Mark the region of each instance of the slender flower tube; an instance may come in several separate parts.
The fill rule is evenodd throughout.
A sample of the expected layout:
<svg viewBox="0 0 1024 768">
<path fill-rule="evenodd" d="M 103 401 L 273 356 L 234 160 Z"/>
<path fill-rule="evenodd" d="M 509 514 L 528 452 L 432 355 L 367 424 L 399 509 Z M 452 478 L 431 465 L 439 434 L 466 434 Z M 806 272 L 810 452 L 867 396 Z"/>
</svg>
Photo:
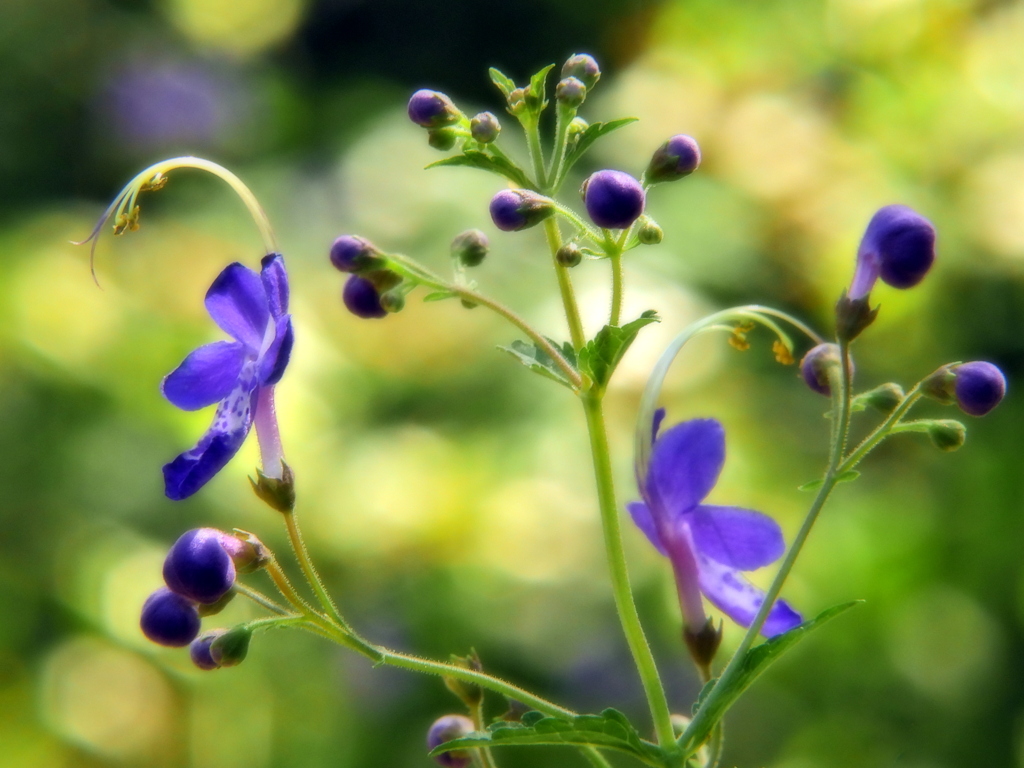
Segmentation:
<svg viewBox="0 0 1024 768">
<path fill-rule="evenodd" d="M 708 505 L 701 503 L 716 483 L 725 461 L 725 434 L 722 425 L 714 419 L 696 419 L 675 425 L 657 437 L 664 410 L 655 413 L 655 438 L 646 476 L 637 480 L 644 500 L 627 505 L 634 521 L 660 553 L 669 558 L 673 568 L 685 627 L 696 632 L 707 622 L 701 594 L 739 625 L 749 627 L 764 599 L 764 592 L 754 586 L 740 573 L 764 567 L 777 560 L 786 550 L 779 524 L 761 512 L 734 507 Z M 781 599 L 774 604 L 761 631 L 768 638 L 801 624 L 801 615 Z"/>
<path fill-rule="evenodd" d="M 174 405 L 185 410 L 197 410 L 216 403 L 218 407 L 211 427 L 195 446 L 164 466 L 165 494 L 175 501 L 194 495 L 236 454 L 256 419 L 263 457 L 263 473 L 279 480 L 283 475 L 280 441 L 273 411 L 273 387 L 282 377 L 289 360 L 293 344 L 291 316 L 287 314 L 289 293 L 287 276 L 281 254 L 271 254 L 263 258 L 260 274 L 238 263 L 231 264 L 220 273 L 207 293 L 205 303 L 211 319 L 234 339 L 205 345 L 190 353 L 181 364 L 163 380 L 163 395 Z"/>
</svg>

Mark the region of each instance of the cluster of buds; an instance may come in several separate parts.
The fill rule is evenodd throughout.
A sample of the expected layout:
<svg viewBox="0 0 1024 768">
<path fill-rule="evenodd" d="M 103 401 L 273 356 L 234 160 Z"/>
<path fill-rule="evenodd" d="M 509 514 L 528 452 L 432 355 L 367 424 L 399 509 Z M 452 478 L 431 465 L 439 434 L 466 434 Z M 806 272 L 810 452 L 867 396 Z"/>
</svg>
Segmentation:
<svg viewBox="0 0 1024 768">
<path fill-rule="evenodd" d="M 369 240 L 353 235 L 342 235 L 335 240 L 330 249 L 330 261 L 335 268 L 350 275 L 344 286 L 342 293 L 343 302 L 347 309 L 358 317 L 368 319 L 385 317 L 390 313 L 397 312 L 404 308 L 405 295 L 411 287 L 404 284 L 402 278 L 392 271 L 385 268 L 385 262 L 380 251 Z"/>
<path fill-rule="evenodd" d="M 247 649 L 250 631 L 244 627 L 214 630 L 198 638 L 202 617 L 217 614 L 233 598 L 236 575 L 257 570 L 268 562 L 269 555 L 258 540 L 247 534 L 242 538 L 209 527 L 189 530 L 177 540 L 168 553 L 163 566 L 164 586 L 153 593 L 142 606 L 140 625 L 146 637 L 156 643 L 170 647 L 183 647 L 191 644 L 190 653 L 197 667 L 208 669 L 240 663 Z"/>
</svg>

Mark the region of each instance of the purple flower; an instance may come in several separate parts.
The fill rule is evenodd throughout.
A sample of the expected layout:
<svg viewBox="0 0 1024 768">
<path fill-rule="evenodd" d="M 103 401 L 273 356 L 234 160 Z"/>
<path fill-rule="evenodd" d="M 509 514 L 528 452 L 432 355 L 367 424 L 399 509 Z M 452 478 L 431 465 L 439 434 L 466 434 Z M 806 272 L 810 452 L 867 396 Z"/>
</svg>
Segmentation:
<svg viewBox="0 0 1024 768">
<path fill-rule="evenodd" d="M 158 644 L 171 647 L 183 647 L 189 644 L 198 634 L 200 627 L 200 618 L 194 602 L 163 587 L 152 593 L 143 605 L 140 623 L 141 629 L 147 638 Z"/>
<path fill-rule="evenodd" d="M 983 416 L 996 407 L 1004 397 L 1006 389 L 1006 380 L 999 368 L 989 362 L 969 362 L 955 368 L 955 394 L 958 405 L 965 413 L 975 416 Z"/>
<path fill-rule="evenodd" d="M 172 591 L 197 602 L 207 604 L 215 603 L 231 590 L 236 576 L 235 564 L 225 546 L 225 540 L 239 541 L 217 529 L 202 528 L 188 531 L 181 536 L 171 548 L 164 562 L 163 573 L 165 582 Z"/>
<path fill-rule="evenodd" d="M 722 425 L 714 419 L 697 419 L 674 425 L 658 438 L 657 430 L 664 413 L 661 409 L 655 414 L 655 438 L 646 477 L 637 479 L 644 501 L 627 505 L 632 518 L 660 553 L 668 557 L 673 567 L 685 626 L 698 631 L 706 622 L 701 595 L 743 627 L 750 625 L 764 599 L 764 592 L 752 585 L 741 573 L 765 567 L 783 555 L 785 546 L 780 528 L 774 520 L 760 512 L 734 507 L 714 506 L 701 503 L 715 485 L 725 460 L 725 434 Z M 781 599 L 773 606 L 760 632 L 769 638 L 801 624 L 801 616 Z"/>
<path fill-rule="evenodd" d="M 196 410 L 218 403 L 213 423 L 195 446 L 164 466 L 165 492 L 169 499 L 181 500 L 195 493 L 223 468 L 239 449 L 255 420 L 260 441 L 264 474 L 280 479 L 283 471 L 280 441 L 274 409 L 273 388 L 283 375 L 293 346 L 291 316 L 287 314 L 289 290 L 283 259 L 278 253 L 263 257 L 260 274 L 238 263 L 231 264 L 220 273 L 206 294 L 205 305 L 213 321 L 235 340 L 207 344 L 190 353 L 181 364 L 163 380 L 163 395 L 173 404 L 185 410 Z"/>
<path fill-rule="evenodd" d="M 586 208 L 590 217 L 598 226 L 611 229 L 626 229 L 643 213 L 645 204 L 645 193 L 639 182 L 629 174 L 614 170 L 602 170 L 591 175 L 584 183 L 582 191 Z"/>
<path fill-rule="evenodd" d="M 848 294 L 848 299 L 857 300 L 868 295 L 879 277 L 886 283 L 896 288 L 905 289 L 915 286 L 924 278 L 934 261 L 936 232 L 930 221 L 910 208 L 902 205 L 889 205 L 878 210 L 869 222 L 858 249 L 857 266 Z"/>
<path fill-rule="evenodd" d="M 438 719 L 431 725 L 427 735 L 427 743 L 428 749 L 432 750 L 446 742 L 463 737 L 472 732 L 474 728 L 472 721 L 467 717 L 460 715 L 447 715 Z M 454 750 L 439 755 L 434 758 L 438 764 L 447 768 L 464 768 L 472 762 L 472 756 L 470 752 L 463 750 Z"/>
</svg>

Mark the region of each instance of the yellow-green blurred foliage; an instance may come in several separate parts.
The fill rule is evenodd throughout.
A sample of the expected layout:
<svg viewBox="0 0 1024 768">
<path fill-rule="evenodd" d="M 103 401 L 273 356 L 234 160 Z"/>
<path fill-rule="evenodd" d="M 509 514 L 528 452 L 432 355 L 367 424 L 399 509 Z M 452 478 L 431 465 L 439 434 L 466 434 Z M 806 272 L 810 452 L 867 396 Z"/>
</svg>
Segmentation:
<svg viewBox="0 0 1024 768">
<path fill-rule="evenodd" d="M 665 243 L 628 254 L 626 315 L 657 308 L 665 321 L 645 330 L 623 364 L 608 401 L 619 497 L 634 498 L 630 451 L 637 400 L 659 350 L 687 323 L 716 308 L 747 301 L 779 305 L 828 330 L 831 306 L 850 277 L 859 234 L 876 207 L 902 201 L 930 216 L 939 230 L 939 262 L 917 290 L 877 289 L 881 318 L 856 346 L 859 385 L 913 381 L 948 360 L 990 359 L 1010 374 L 1010 397 L 985 421 L 970 420 L 967 446 L 942 455 L 914 435 L 893 440 L 866 463 L 862 480 L 836 492 L 785 592 L 807 614 L 855 597 L 867 600 L 773 669 L 730 715 L 726 764 L 783 768 L 1024 766 L 1024 594 L 1020 405 L 1015 395 L 1024 342 L 1024 3 L 995 0 L 795 0 L 599 3 L 543 0 L 483 11 L 480 4 L 277 0 L 130 2 L 71 0 L 0 0 L 0 622 L 0 768 L 425 766 L 424 729 L 458 704 L 437 681 L 369 665 L 313 636 L 281 631 L 259 636 L 242 667 L 205 674 L 191 668 L 186 653 L 150 645 L 136 628 L 140 604 L 159 583 L 163 552 L 182 531 L 197 526 L 252 529 L 287 561 L 281 522 L 252 495 L 246 478 L 259 459 L 254 441 L 195 499 L 177 504 L 163 498 L 160 466 L 200 436 L 211 414 L 180 412 L 161 399 L 158 382 L 195 346 L 221 337 L 202 309 L 205 288 L 228 261 L 257 265 L 261 246 L 243 208 L 218 181 L 184 170 L 142 201 L 141 231 L 99 243 L 96 287 L 81 240 L 119 185 L 147 163 L 187 151 L 229 164 L 253 189 L 271 217 L 291 274 L 297 346 L 278 395 L 282 433 L 310 549 L 348 617 L 373 640 L 438 658 L 476 648 L 487 667 L 585 711 L 613 704 L 646 725 L 643 699 L 610 602 L 582 416 L 571 397 L 494 350 L 517 335 L 485 310 L 417 300 L 384 321 L 359 321 L 344 311 L 326 249 L 337 234 L 356 233 L 446 271 L 449 238 L 473 226 L 491 236 L 492 253 L 473 278 L 556 339 L 567 336 L 541 234 L 500 234 L 487 219 L 487 201 L 503 182 L 467 169 L 422 170 L 439 156 L 403 115 L 406 95 L 420 86 L 443 88 L 468 112 L 500 108 L 484 70 L 496 64 L 518 79 L 578 49 L 598 54 L 606 74 L 582 111 L 591 120 L 633 115 L 642 120 L 601 143 L 566 187 L 565 203 L 584 174 L 604 165 L 640 174 L 653 148 L 677 131 L 697 137 L 705 162 L 695 176 L 651 191 L 648 210 L 665 231 Z M 745 354 L 712 337 L 691 345 L 676 364 L 664 396 L 672 420 L 713 415 L 728 427 L 729 459 L 713 498 L 770 512 L 791 536 L 810 499 L 795 488 L 818 475 L 825 458 L 825 402 L 772 360 L 769 337 L 756 331 Z M 680 621 L 667 565 L 628 523 L 624 531 L 637 598 L 676 711 L 686 713 L 699 687 L 679 640 Z M 608 310 L 607 264 L 587 261 L 572 273 L 591 333 Z M 506 766 L 583 764 L 572 753 L 541 749 L 498 755 Z M 210 627 L 258 615 L 239 599 Z M 740 636 L 727 624 L 726 651 Z"/>
</svg>

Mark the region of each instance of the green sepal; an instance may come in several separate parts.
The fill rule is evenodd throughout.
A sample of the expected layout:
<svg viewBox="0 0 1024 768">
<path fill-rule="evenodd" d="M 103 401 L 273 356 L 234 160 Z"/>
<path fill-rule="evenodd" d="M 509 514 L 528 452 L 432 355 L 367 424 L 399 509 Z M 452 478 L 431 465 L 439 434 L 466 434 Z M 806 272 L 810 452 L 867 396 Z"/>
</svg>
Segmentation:
<svg viewBox="0 0 1024 768">
<path fill-rule="evenodd" d="M 598 389 L 604 389 L 615 369 L 641 329 L 651 323 L 660 322 L 660 318 L 655 310 L 647 310 L 639 318 L 621 326 L 606 325 L 579 352 L 579 370 L 590 377 Z"/>
<path fill-rule="evenodd" d="M 683 734 L 687 740 L 681 745 L 687 754 L 691 753 L 707 740 L 715 726 L 731 706 L 772 663 L 811 632 L 863 601 L 855 600 L 825 610 L 812 620 L 807 621 L 748 650 L 742 661 L 740 669 L 727 689 L 709 701 L 714 710 L 705 714 L 704 707 L 717 680 L 713 680 L 704 686 L 694 707 L 694 723 L 702 726 L 697 730 Z"/>
<path fill-rule="evenodd" d="M 252 634 L 252 630 L 246 625 L 242 624 L 229 629 L 214 640 L 210 646 L 210 652 L 213 659 L 222 667 L 236 666 L 246 659 Z"/>
<path fill-rule="evenodd" d="M 265 475 L 258 467 L 256 473 L 259 480 L 253 480 L 250 476 L 249 480 L 256 495 L 270 507 L 280 512 L 287 514 L 293 511 L 296 499 L 293 473 L 288 465 L 282 461 L 283 474 L 281 479 L 272 478 Z"/>
<path fill-rule="evenodd" d="M 636 122 L 639 118 L 627 117 L 603 123 L 599 122 L 591 124 L 581 133 L 573 146 L 567 153 L 562 170 L 562 178 L 564 178 L 572 167 L 598 138 L 631 123 Z"/>
<path fill-rule="evenodd" d="M 835 481 L 836 484 L 854 481 L 862 474 L 857 470 L 851 469 L 843 472 L 836 476 Z M 820 478 L 797 487 L 799 491 L 811 491 L 816 490 L 822 486 L 824 481 Z"/>
<path fill-rule="evenodd" d="M 524 714 L 520 723 L 499 721 L 489 726 L 487 730 L 474 732 L 464 737 L 443 743 L 429 754 L 433 757 L 453 750 L 503 746 L 548 745 L 592 746 L 624 752 L 653 767 L 666 765 L 664 751 L 655 745 L 642 739 L 636 729 L 623 714 L 614 709 L 606 709 L 599 715 L 582 715 L 571 718 L 550 717 L 535 711 Z"/>
<path fill-rule="evenodd" d="M 574 391 L 574 386 L 565 376 L 554 360 L 546 351 L 532 343 L 520 340 L 515 340 L 508 346 L 499 346 L 498 349 L 506 352 L 532 371 L 555 381 Z M 567 342 L 561 345 L 554 341 L 549 339 L 554 347 L 558 350 L 570 365 L 576 367 L 576 358 L 571 344 Z"/>
<path fill-rule="evenodd" d="M 514 81 L 505 75 L 498 68 L 491 67 L 488 71 L 492 82 L 503 94 L 507 99 L 512 91 L 516 88 Z"/>
<path fill-rule="evenodd" d="M 505 158 L 497 157 L 479 150 L 465 149 L 463 154 L 451 156 L 426 165 L 425 169 L 447 166 L 464 166 L 478 168 L 501 176 L 512 181 L 519 186 L 536 191 L 536 187 L 523 170 Z"/>
</svg>

